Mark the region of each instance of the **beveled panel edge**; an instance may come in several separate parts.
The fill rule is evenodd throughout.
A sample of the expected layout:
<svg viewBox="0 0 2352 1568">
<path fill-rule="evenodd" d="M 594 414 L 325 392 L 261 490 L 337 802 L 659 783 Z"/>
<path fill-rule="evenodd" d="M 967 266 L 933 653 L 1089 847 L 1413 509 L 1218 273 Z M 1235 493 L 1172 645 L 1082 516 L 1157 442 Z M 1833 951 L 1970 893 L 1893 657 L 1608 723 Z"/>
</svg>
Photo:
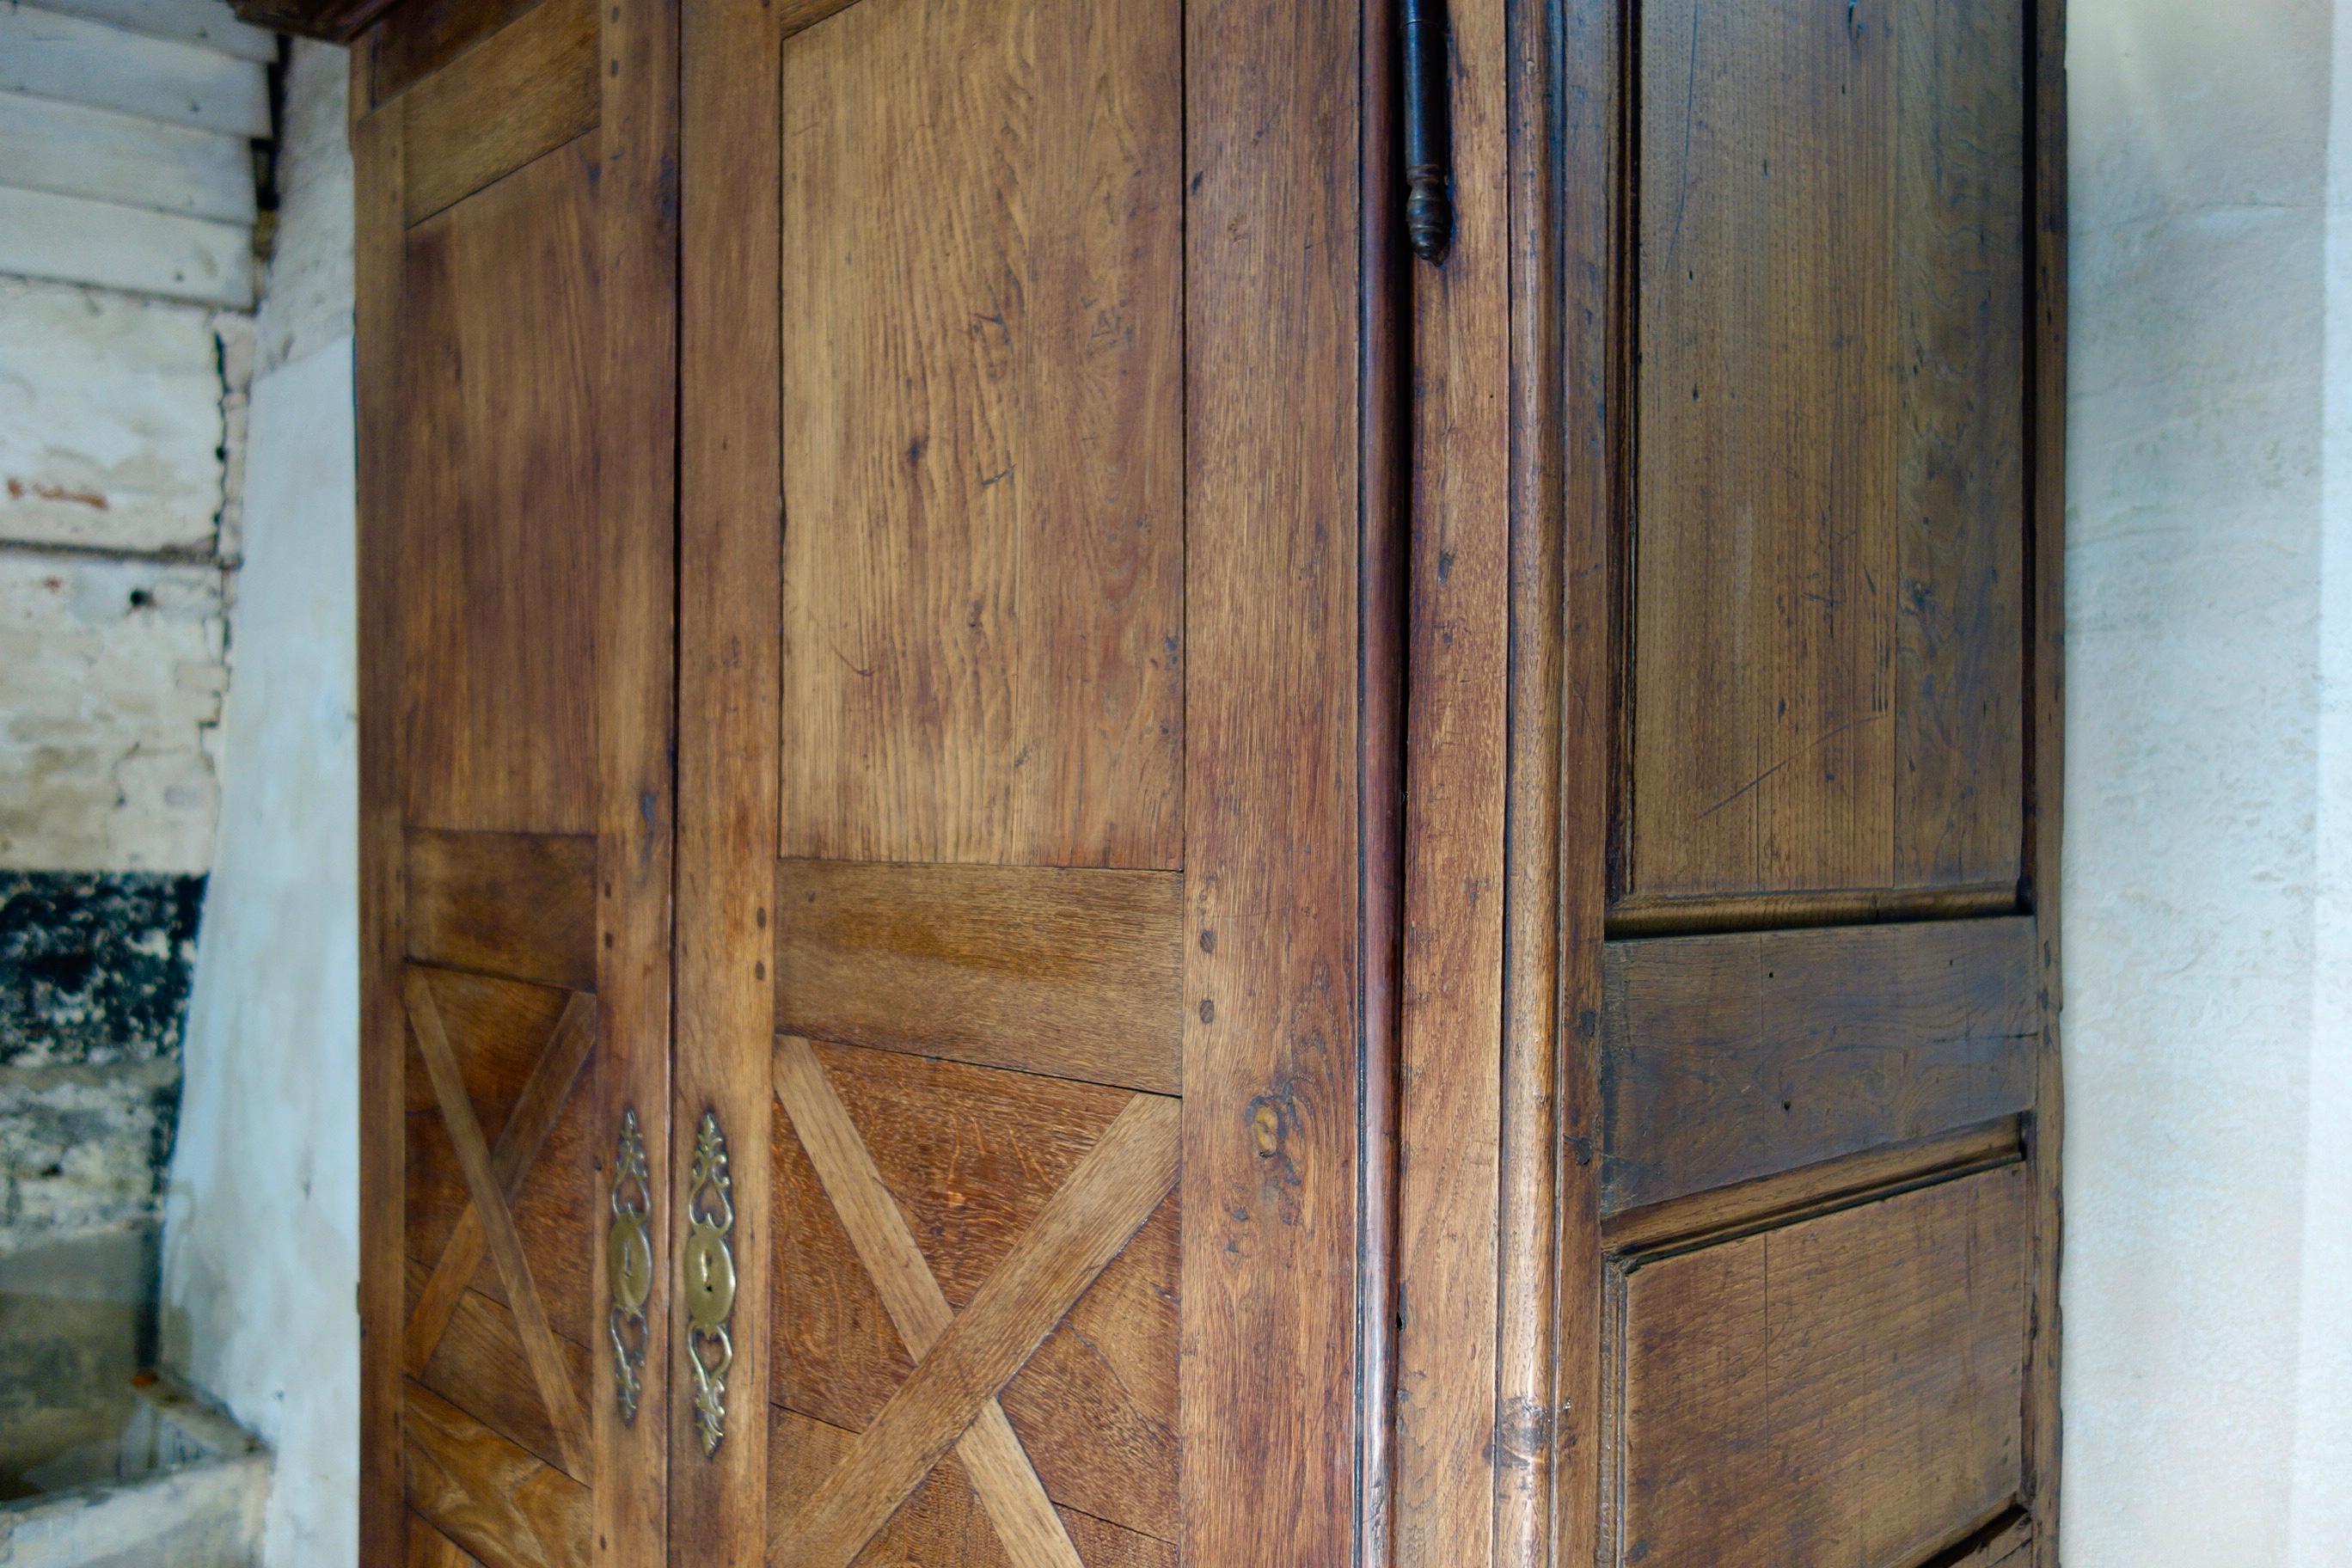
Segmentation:
<svg viewBox="0 0 2352 1568">
<path fill-rule="evenodd" d="M 2035 1101 L 2035 1046 L 2040 1022 L 2033 921 L 2025 916 L 1623 941 L 1607 942 L 1601 1044 L 1603 1216 L 2032 1110 Z"/>
<path fill-rule="evenodd" d="M 1687 1256 L 1713 1246 L 1749 1239 L 1762 1232 L 1826 1218 L 1843 1211 L 1910 1197 L 1934 1187 L 2026 1165 L 2022 1118 L 2006 1118 L 1997 1124 L 1928 1143 L 1948 1142 L 1956 1147 L 1980 1141 L 1995 1150 L 2005 1137 L 2011 1148 L 1908 1182 L 1889 1181 L 1844 1201 L 1786 1214 L 1770 1222 L 1706 1237 L 1690 1245 L 1668 1245 L 1639 1253 L 1612 1251 L 1601 1259 L 1601 1334 L 1598 1541 L 1604 1542 L 1604 1561 L 1617 1568 L 1631 1568 L 1621 1540 L 1630 1466 L 1626 1457 L 1632 1279 L 1643 1264 Z M 1911 1568 L 2024 1568 L 2036 1539 L 2024 1489 L 2021 1486 L 1992 1510 L 1961 1525 L 1917 1555 Z M 2019 1303 L 2031 1312 L 2031 1279 L 2022 1282 Z M 1604 1235 L 1615 1228 L 1604 1220 Z"/>
<path fill-rule="evenodd" d="M 403 223 L 412 228 L 597 127 L 602 114 L 596 73 L 599 34 L 595 0 L 546 0 L 403 92 L 394 105 L 404 116 L 409 146 Z"/>
<path fill-rule="evenodd" d="M 1777 1229 L 2023 1161 L 2023 1118 L 2012 1115 L 1971 1128 L 1845 1155 L 1820 1163 L 1612 1214 L 1601 1226 L 1606 1257 L 1625 1273 L 1654 1260 Z"/>
<path fill-rule="evenodd" d="M 2025 911 L 2018 881 L 2005 881 L 1892 889 L 1873 888 L 1711 894 L 1623 894 L 1612 899 L 1607 916 L 1607 935 L 1612 940 L 1921 921 L 1990 918 Z"/>
</svg>

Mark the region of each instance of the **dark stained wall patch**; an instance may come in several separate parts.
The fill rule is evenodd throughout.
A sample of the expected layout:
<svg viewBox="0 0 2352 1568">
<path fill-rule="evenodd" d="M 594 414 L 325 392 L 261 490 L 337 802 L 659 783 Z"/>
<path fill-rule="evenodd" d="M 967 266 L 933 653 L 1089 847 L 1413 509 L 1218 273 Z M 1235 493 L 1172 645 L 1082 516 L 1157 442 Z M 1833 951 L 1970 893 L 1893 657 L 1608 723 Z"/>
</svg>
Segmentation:
<svg viewBox="0 0 2352 1568">
<path fill-rule="evenodd" d="M 0 871 L 0 1067 L 86 1066 L 176 1059 L 180 1050 L 205 877 L 172 874 Z"/>
</svg>

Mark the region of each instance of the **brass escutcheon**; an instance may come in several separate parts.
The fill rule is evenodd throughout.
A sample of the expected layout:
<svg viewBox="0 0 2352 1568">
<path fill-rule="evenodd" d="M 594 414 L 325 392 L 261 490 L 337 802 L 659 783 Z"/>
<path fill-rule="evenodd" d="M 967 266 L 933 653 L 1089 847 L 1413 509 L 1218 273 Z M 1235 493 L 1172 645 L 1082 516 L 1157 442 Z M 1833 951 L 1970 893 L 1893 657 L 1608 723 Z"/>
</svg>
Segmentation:
<svg viewBox="0 0 2352 1568">
<path fill-rule="evenodd" d="M 706 1111 L 698 1129 L 686 1210 L 690 1230 L 683 1252 L 688 1313 L 687 1338 L 688 1360 L 697 1382 L 695 1401 L 697 1429 L 707 1457 L 713 1455 L 724 1436 L 726 1380 L 734 1358 L 729 1321 L 735 1298 L 736 1273 L 730 1239 L 734 1220 L 726 1144 L 714 1113 Z"/>
<path fill-rule="evenodd" d="M 639 1403 L 647 1332 L 646 1309 L 650 1297 L 653 1270 L 649 1221 L 652 1198 L 646 1152 L 633 1107 L 625 1110 L 613 1168 L 610 1205 L 612 1215 L 606 1247 L 611 1308 L 608 1327 L 614 1359 L 615 1399 L 625 1424 L 633 1424 Z"/>
</svg>

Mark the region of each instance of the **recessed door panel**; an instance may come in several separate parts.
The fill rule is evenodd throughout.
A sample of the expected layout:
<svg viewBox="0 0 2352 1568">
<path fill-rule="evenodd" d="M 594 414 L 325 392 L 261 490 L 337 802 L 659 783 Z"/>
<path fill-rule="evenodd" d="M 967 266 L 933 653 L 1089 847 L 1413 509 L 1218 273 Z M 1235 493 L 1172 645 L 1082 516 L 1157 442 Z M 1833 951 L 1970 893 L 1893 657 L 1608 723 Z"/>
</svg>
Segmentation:
<svg viewBox="0 0 2352 1568">
<path fill-rule="evenodd" d="M 595 514 L 593 377 L 599 345 L 591 145 L 572 143 L 551 153 L 408 230 L 406 308 L 401 333 L 409 356 L 409 475 L 402 525 L 409 820 L 423 826 L 546 833 L 593 832 L 595 586 L 593 554 L 580 550 L 574 530 Z"/>
<path fill-rule="evenodd" d="M 1634 405 L 1625 651 L 1631 718 L 1621 763 L 1619 897 L 1625 907 L 1726 896 L 2007 888 L 2020 877 L 2024 721 L 2024 21 L 2018 3 L 1871 0 L 1846 6 L 1801 0 L 1644 0 L 1638 10 Z"/>
<path fill-rule="evenodd" d="M 866 860 L 1172 868 L 1181 864 L 1183 507 L 1181 135 L 1177 0 L 1102 6 L 1074 0 L 864 0 L 784 40 L 782 58 L 783 543 L 782 844 L 783 855 Z"/>
<path fill-rule="evenodd" d="M 2020 1485 L 2030 1186 L 2023 1165 L 2011 1164 L 1855 1207 L 1633 1265 L 1616 1279 L 1615 1521 L 1607 1561 L 1625 1564 L 1855 1564 L 1862 1568 L 1912 1568 L 2009 1519 Z"/>
</svg>

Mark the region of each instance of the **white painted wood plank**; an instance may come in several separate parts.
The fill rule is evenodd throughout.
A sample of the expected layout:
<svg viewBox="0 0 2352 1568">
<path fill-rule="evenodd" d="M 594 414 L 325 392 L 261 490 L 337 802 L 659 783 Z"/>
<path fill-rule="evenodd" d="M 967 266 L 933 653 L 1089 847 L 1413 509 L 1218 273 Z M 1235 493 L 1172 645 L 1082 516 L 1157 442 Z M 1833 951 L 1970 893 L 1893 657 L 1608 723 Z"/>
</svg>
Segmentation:
<svg viewBox="0 0 2352 1568">
<path fill-rule="evenodd" d="M 250 233 L 241 226 L 21 188 L 0 186 L 0 272 L 65 280 L 244 309 L 253 303 L 254 283 Z"/>
<path fill-rule="evenodd" d="M 32 8 L 79 16 L 138 33 L 194 44 L 243 59 L 270 64 L 277 58 L 277 35 L 237 20 L 225 0 L 39 0 Z"/>
<path fill-rule="evenodd" d="M 252 150 L 247 138 L 163 123 L 58 100 L 0 91 L 0 181 L 22 187 L 248 226 L 256 215 L 256 200 Z"/>
<path fill-rule="evenodd" d="M 0 89 L 78 102 L 153 120 L 251 137 L 267 137 L 270 132 L 266 67 L 196 46 L 133 34 L 110 26 L 0 0 Z"/>
</svg>

